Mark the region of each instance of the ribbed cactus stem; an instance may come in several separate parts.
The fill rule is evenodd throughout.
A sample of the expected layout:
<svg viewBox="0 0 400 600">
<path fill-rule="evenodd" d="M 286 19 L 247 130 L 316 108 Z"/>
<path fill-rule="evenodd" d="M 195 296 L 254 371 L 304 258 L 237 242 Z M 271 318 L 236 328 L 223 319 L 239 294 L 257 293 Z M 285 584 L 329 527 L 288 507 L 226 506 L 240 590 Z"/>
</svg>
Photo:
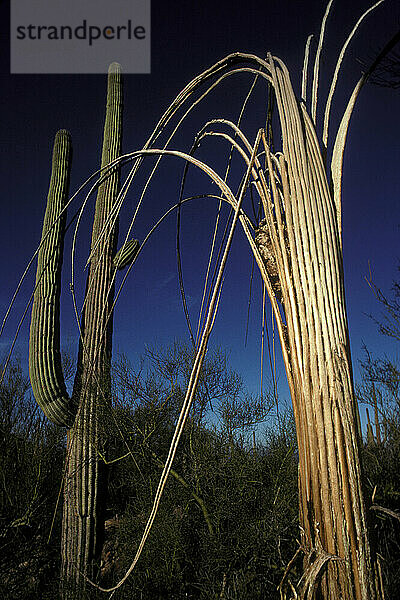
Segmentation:
<svg viewBox="0 0 400 600">
<path fill-rule="evenodd" d="M 52 170 L 43 227 L 41 246 L 38 255 L 38 262 L 30 331 L 29 354 L 29 371 L 34 397 L 48 418 L 55 424 L 68 427 L 72 425 L 76 412 L 76 406 L 67 394 L 61 365 L 60 342 L 59 308 L 61 287 L 61 270 L 63 259 L 63 253 L 66 212 L 62 213 L 68 197 L 72 150 L 70 134 L 64 130 L 59 130 L 55 137 L 52 162 Z"/>
<path fill-rule="evenodd" d="M 110 373 L 112 342 L 112 307 L 114 291 L 113 282 L 114 267 L 113 262 L 117 238 L 117 224 L 107 223 L 119 190 L 119 169 L 116 167 L 98 189 L 92 236 L 90 267 L 88 277 L 77 373 L 73 395 L 79 398 L 79 408 L 75 422 L 68 435 L 69 460 L 64 492 L 64 511 L 62 541 L 62 600 L 75 600 L 85 597 L 85 580 L 82 575 L 94 577 L 94 565 L 99 563 L 104 527 L 105 465 L 100 460 L 99 450 L 104 451 L 106 440 L 105 428 L 101 421 L 110 399 Z M 109 68 L 106 117 L 104 131 L 102 158 L 102 167 L 106 166 L 121 154 L 122 121 L 122 83 L 120 66 L 114 62 Z"/>
</svg>

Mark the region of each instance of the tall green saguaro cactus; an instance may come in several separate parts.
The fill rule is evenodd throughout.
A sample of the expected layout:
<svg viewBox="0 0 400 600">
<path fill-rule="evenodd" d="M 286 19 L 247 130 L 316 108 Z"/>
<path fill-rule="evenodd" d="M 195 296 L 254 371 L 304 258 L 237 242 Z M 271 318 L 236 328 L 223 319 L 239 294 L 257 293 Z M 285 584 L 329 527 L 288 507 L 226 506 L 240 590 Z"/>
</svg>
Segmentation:
<svg viewBox="0 0 400 600">
<path fill-rule="evenodd" d="M 92 235 L 90 267 L 87 282 L 77 369 L 72 398 L 68 398 L 62 374 L 59 344 L 59 301 L 65 216 L 61 217 L 54 226 L 50 227 L 64 206 L 68 191 L 68 169 L 62 150 L 69 136 L 64 132 L 58 132 L 56 139 L 53 160 L 53 168 L 42 239 L 43 243 L 38 259 L 37 285 L 32 312 L 30 343 L 30 374 L 35 397 L 47 416 L 55 423 L 69 427 L 67 438 L 67 458 L 64 494 L 62 538 L 61 597 L 65 600 L 78 600 L 84 597 L 86 582 L 85 577 L 95 577 L 95 565 L 99 563 L 104 527 L 105 489 L 104 480 L 105 465 L 99 460 L 99 450 L 104 451 L 106 440 L 102 419 L 105 407 L 110 401 L 110 370 L 112 347 L 112 306 L 114 294 L 112 279 L 116 267 L 113 263 L 118 233 L 118 225 L 106 224 L 119 190 L 119 170 L 117 166 L 99 187 L 96 203 Z M 114 63 L 109 67 L 106 114 L 101 165 L 105 167 L 121 154 L 122 124 L 122 82 L 120 65 Z"/>
<path fill-rule="evenodd" d="M 97 559 L 101 551 L 102 533 L 104 526 L 104 482 L 104 465 L 99 460 L 98 450 L 103 448 L 105 443 L 101 419 L 105 402 L 109 401 L 111 352 L 112 348 L 112 320 L 109 316 L 113 300 L 114 291 L 112 286 L 113 260 L 117 238 L 116 226 L 109 225 L 102 231 L 112 209 L 119 188 L 119 173 L 117 168 L 98 190 L 92 235 L 91 260 L 87 284 L 79 364 L 73 395 L 79 396 L 79 410 L 73 426 L 68 435 L 68 446 L 70 453 L 64 495 L 62 544 L 62 576 L 70 591 L 64 596 L 75 599 L 85 583 L 80 573 L 93 576 L 93 560 Z M 109 71 L 106 118 L 103 143 L 102 168 L 121 154 L 122 130 L 122 88 L 120 68 L 113 63 Z"/>
</svg>

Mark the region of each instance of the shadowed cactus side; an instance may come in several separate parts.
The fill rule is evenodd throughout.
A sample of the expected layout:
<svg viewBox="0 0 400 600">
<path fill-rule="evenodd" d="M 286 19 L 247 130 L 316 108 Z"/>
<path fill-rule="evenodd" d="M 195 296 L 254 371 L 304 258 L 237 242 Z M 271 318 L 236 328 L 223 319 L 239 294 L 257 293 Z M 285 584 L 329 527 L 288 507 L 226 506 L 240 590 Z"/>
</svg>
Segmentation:
<svg viewBox="0 0 400 600">
<path fill-rule="evenodd" d="M 67 434 L 67 458 L 64 494 L 62 537 L 61 598 L 78 600 L 85 596 L 86 577 L 95 577 L 94 566 L 100 557 L 104 526 L 105 490 L 105 465 L 99 461 L 99 450 L 105 452 L 106 434 L 101 422 L 104 410 L 110 401 L 110 371 L 112 347 L 112 319 L 114 259 L 118 232 L 118 222 L 106 224 L 119 190 L 119 168 L 115 167 L 98 189 L 92 234 L 90 267 L 87 281 L 77 368 L 72 397 L 68 398 L 62 374 L 59 344 L 59 307 L 65 215 L 55 221 L 63 207 L 68 194 L 68 179 L 70 166 L 71 144 L 68 132 L 59 132 L 56 137 L 53 159 L 53 169 L 42 238 L 43 244 L 39 254 L 37 280 L 32 313 L 30 341 L 30 375 L 35 398 L 46 414 L 53 422 L 70 428 Z M 120 65 L 114 63 L 109 67 L 106 111 L 101 166 L 105 167 L 121 154 L 122 126 L 122 82 Z"/>
</svg>

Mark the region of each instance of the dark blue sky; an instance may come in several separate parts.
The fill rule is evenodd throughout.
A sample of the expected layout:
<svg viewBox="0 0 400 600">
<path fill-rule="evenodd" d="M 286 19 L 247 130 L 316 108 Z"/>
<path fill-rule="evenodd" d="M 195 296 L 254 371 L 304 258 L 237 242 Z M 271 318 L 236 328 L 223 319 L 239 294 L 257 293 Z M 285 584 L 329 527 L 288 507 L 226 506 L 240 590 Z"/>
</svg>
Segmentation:
<svg viewBox="0 0 400 600">
<path fill-rule="evenodd" d="M 98 75 L 9 75 L 9 3 L 0 2 L 1 151 L 0 172 L 2 199 L 0 206 L 2 284 L 0 302 L 3 314 L 27 262 L 39 242 L 49 180 L 51 151 L 55 132 L 62 127 L 71 131 L 74 149 L 71 192 L 99 166 L 103 123 L 106 78 Z M 299 93 L 305 40 L 310 33 L 318 35 L 325 4 L 318 1 L 271 0 L 228 3 L 207 0 L 191 5 L 175 1 L 164 2 L 152 1 L 152 72 L 148 75 L 125 75 L 124 153 L 141 148 L 166 106 L 191 78 L 233 50 L 265 55 L 267 50 L 283 59 L 290 71 L 295 92 Z M 352 353 L 356 369 L 363 341 L 373 352 L 395 354 L 398 348 L 379 335 L 367 314 L 379 315 L 380 309 L 365 281 L 370 261 L 376 283 L 389 291 L 399 263 L 400 187 L 400 130 L 399 91 L 367 85 L 362 92 L 352 118 L 345 157 L 343 187 L 343 225 L 345 278 Z M 175 215 L 171 216 L 154 236 L 136 264 L 116 311 L 114 348 L 137 358 L 147 344 L 167 344 L 174 339 L 188 338 L 179 294 L 175 252 Z M 243 234 L 238 230 L 227 269 L 220 309 L 211 342 L 230 351 L 231 365 L 243 375 L 251 390 L 256 391 L 259 378 L 259 356 L 261 316 L 260 297 L 261 284 L 257 273 L 254 280 L 248 342 L 244 348 L 251 259 Z M 388 0 L 364 22 L 345 59 L 333 110 L 333 129 L 361 72 L 360 61 L 368 63 L 400 26 L 400 9 L 397 0 Z M 182 234 L 183 267 L 191 315 L 194 323 L 200 302 L 205 261 L 217 205 L 209 200 L 200 200 L 183 211 Z M 330 83 L 336 56 L 360 13 L 370 5 L 364 0 L 335 0 L 327 25 L 326 46 L 321 65 L 321 94 Z M 198 111 L 178 139 L 175 148 L 187 150 L 205 118 L 237 116 L 251 80 L 245 75 L 227 84 Z M 182 165 L 169 158 L 150 190 L 134 235 L 141 240 L 155 220 L 176 201 Z M 69 260 L 66 256 L 62 304 L 62 338 L 76 346 L 77 334 L 69 292 Z M 21 291 L 0 344 L 1 353 L 5 351 L 33 286 L 33 270 Z M 244 124 L 250 140 L 265 122 L 264 93 L 259 91 Z M 123 235 L 140 187 L 134 187 L 128 197 L 120 222 Z M 213 161 L 227 149 L 211 140 L 200 155 Z M 79 236 L 78 267 L 87 260 L 89 233 Z M 193 175 L 189 189 L 200 194 L 210 189 L 204 178 Z M 29 318 L 19 336 L 18 350 L 25 361 Z M 84 224 L 91 228 L 91 206 Z M 69 249 L 71 230 L 65 246 Z"/>
</svg>

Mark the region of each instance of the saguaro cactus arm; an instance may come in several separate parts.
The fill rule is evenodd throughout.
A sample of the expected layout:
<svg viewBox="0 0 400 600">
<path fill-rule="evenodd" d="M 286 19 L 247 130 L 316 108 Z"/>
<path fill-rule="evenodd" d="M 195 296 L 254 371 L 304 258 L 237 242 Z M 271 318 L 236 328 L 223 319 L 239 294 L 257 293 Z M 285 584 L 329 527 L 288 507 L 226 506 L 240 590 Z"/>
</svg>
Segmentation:
<svg viewBox="0 0 400 600">
<path fill-rule="evenodd" d="M 113 260 L 113 265 L 117 270 L 121 270 L 132 263 L 139 249 L 140 245 L 139 240 L 134 239 L 126 242 L 119 250 L 116 254 Z"/>
<path fill-rule="evenodd" d="M 61 366 L 60 343 L 59 306 L 61 287 L 61 269 L 62 265 L 66 214 L 62 212 L 68 196 L 72 151 L 70 134 L 64 130 L 59 130 L 55 137 L 52 162 L 52 170 L 42 234 L 41 246 L 38 255 L 38 262 L 30 330 L 29 353 L 29 371 L 34 397 L 48 418 L 55 424 L 68 427 L 72 425 L 77 407 L 67 393 Z"/>
</svg>

